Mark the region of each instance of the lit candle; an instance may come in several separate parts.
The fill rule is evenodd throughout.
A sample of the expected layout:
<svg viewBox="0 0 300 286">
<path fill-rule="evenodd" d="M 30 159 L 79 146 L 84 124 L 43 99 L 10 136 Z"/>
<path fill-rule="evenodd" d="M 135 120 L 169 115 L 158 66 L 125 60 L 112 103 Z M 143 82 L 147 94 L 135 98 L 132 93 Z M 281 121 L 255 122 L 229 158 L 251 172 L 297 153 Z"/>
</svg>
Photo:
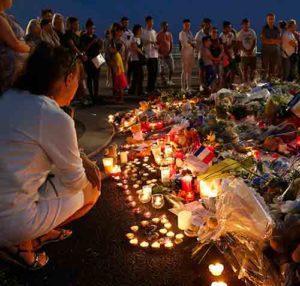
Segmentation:
<svg viewBox="0 0 300 286">
<path fill-rule="evenodd" d="M 186 201 L 186 202 L 190 202 L 194 201 L 195 197 L 194 192 L 192 191 L 188 192 L 187 192 L 185 197 Z"/>
<path fill-rule="evenodd" d="M 131 226 L 131 230 L 134 232 L 137 232 L 139 229 L 139 227 L 137 226 Z"/>
<path fill-rule="evenodd" d="M 161 219 L 161 223 L 164 224 L 169 223 L 169 221 L 166 216 L 162 216 Z"/>
<path fill-rule="evenodd" d="M 138 244 L 139 243 L 137 238 L 133 238 L 135 239 L 132 239 L 128 242 L 132 245 L 137 246 Z"/>
<path fill-rule="evenodd" d="M 177 234 L 176 234 L 175 238 L 178 239 L 183 239 L 184 237 L 185 236 L 181 233 Z"/>
<path fill-rule="evenodd" d="M 129 240 L 134 239 L 135 235 L 132 233 L 127 233 L 126 236 Z"/>
<path fill-rule="evenodd" d="M 215 263 L 217 264 L 213 264 L 209 265 L 209 270 L 213 276 L 221 276 L 224 270 L 224 265 L 220 263 Z"/>
<path fill-rule="evenodd" d="M 165 248 L 169 249 L 173 248 L 174 245 L 172 241 L 170 240 L 168 240 L 166 241 L 164 247 L 165 245 Z"/>
<path fill-rule="evenodd" d="M 173 150 L 172 145 L 168 144 L 166 144 L 165 147 L 164 154 L 165 152 L 165 157 L 171 157 L 171 156 L 173 152 Z"/>
<path fill-rule="evenodd" d="M 149 243 L 145 241 L 144 241 L 140 243 L 140 246 L 143 248 L 148 248 L 149 247 Z"/>
<path fill-rule="evenodd" d="M 178 213 L 178 228 L 182 230 L 186 230 L 191 226 L 192 222 L 192 213 L 193 212 L 184 210 Z"/>
<path fill-rule="evenodd" d="M 169 231 L 168 230 L 164 228 L 162 229 L 160 229 L 159 232 L 164 235 L 165 234 Z"/>
<path fill-rule="evenodd" d="M 165 203 L 164 200 L 164 196 L 160 194 L 156 194 L 152 196 L 152 205 L 155 209 L 159 209 L 163 207 Z"/>
<path fill-rule="evenodd" d="M 153 188 L 149 185 L 145 185 L 147 186 L 143 186 L 142 191 L 139 195 L 139 199 L 143 204 L 147 203 L 151 201 L 152 189 Z"/>
<path fill-rule="evenodd" d="M 223 282 L 214 282 L 210 285 L 213 286 L 227 286 L 227 283 Z"/>
<path fill-rule="evenodd" d="M 171 229 L 172 228 L 172 224 L 171 223 L 168 223 L 164 224 L 164 227 L 167 229 Z"/>
<path fill-rule="evenodd" d="M 155 249 L 160 249 L 160 243 L 156 241 L 157 242 L 153 242 L 151 245 L 152 248 Z"/>
<path fill-rule="evenodd" d="M 162 183 L 168 183 L 170 180 L 170 167 L 168 166 L 164 166 L 166 167 L 161 167 L 161 179 Z"/>
<path fill-rule="evenodd" d="M 215 184 L 211 183 L 210 186 L 207 182 L 203 181 L 200 181 L 200 192 L 201 198 L 214 198 L 218 196 L 218 186 Z"/>
<path fill-rule="evenodd" d="M 110 175 L 112 173 L 113 167 L 113 158 L 103 158 L 103 163 L 104 169 L 106 174 Z"/>
<path fill-rule="evenodd" d="M 111 175 L 115 180 L 119 180 L 121 175 L 121 169 L 119 165 L 115 165 L 112 170 Z"/>
<path fill-rule="evenodd" d="M 145 220 L 143 221 L 141 221 L 142 228 L 143 227 L 145 227 L 149 225 L 149 221 Z"/>
<path fill-rule="evenodd" d="M 160 222 L 160 218 L 153 218 L 152 221 L 156 224 L 158 224 Z"/>
<path fill-rule="evenodd" d="M 121 164 L 126 164 L 128 161 L 128 152 L 127 151 L 124 151 L 120 152 L 120 158 Z"/>
<path fill-rule="evenodd" d="M 186 192 L 187 193 L 192 191 L 192 179 L 193 179 L 191 175 L 186 175 L 181 178 L 181 180 L 182 190 Z"/>
<path fill-rule="evenodd" d="M 113 123 L 115 118 L 114 119 L 114 115 L 109 115 L 108 117 L 108 121 L 111 123 Z"/>
<path fill-rule="evenodd" d="M 170 238 L 173 238 L 175 235 L 175 233 L 171 231 L 167 232 L 166 236 Z"/>
</svg>

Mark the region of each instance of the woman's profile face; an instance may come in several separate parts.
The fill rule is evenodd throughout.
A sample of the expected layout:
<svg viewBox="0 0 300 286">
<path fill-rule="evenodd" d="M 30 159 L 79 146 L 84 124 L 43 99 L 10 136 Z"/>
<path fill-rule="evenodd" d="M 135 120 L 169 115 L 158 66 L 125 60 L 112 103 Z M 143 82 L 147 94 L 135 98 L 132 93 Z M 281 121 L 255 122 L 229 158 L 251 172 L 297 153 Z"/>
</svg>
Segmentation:
<svg viewBox="0 0 300 286">
<path fill-rule="evenodd" d="M 80 75 L 80 67 L 78 64 L 76 68 L 77 69 L 68 75 L 66 80 L 65 83 L 66 90 L 65 95 L 65 100 L 66 106 L 70 105 L 71 101 L 72 101 L 77 91 L 79 85 Z"/>
</svg>

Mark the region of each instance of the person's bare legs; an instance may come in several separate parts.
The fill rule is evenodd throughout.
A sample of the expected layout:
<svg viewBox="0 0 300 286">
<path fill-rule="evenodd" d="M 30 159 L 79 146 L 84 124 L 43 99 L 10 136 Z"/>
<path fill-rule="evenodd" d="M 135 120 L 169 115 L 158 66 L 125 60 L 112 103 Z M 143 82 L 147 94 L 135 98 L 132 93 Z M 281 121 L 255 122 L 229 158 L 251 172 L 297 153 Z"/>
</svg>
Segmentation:
<svg viewBox="0 0 300 286">
<path fill-rule="evenodd" d="M 93 188 L 91 184 L 90 184 L 83 190 L 84 196 L 84 206 L 75 213 L 60 225 L 59 227 L 61 227 L 70 223 L 80 218 L 88 213 L 93 207 L 96 203 L 101 194 L 100 190 L 96 189 L 98 188 Z"/>
</svg>

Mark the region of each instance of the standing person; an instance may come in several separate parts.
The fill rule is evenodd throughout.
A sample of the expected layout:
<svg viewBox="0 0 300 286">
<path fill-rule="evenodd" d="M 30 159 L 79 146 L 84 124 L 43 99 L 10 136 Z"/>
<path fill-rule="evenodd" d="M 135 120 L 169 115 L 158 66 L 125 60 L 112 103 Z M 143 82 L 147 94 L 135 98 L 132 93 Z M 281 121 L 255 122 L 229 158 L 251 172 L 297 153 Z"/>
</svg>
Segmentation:
<svg viewBox="0 0 300 286">
<path fill-rule="evenodd" d="M 34 19 L 30 20 L 27 26 L 26 31 L 25 42 L 33 46 L 37 46 L 41 41 L 41 28 L 40 23 L 37 19 Z"/>
<path fill-rule="evenodd" d="M 68 19 L 68 23 L 69 29 L 68 29 L 63 37 L 63 41 L 62 42 L 63 46 L 68 49 L 75 54 L 77 54 L 82 61 L 84 62 L 88 59 L 87 58 L 85 54 L 81 49 L 80 36 L 79 38 L 80 25 L 79 20 L 75 17 L 69 17 Z"/>
<path fill-rule="evenodd" d="M 221 89 L 223 85 L 223 62 L 224 50 L 223 45 L 219 37 L 218 33 L 218 29 L 214 26 L 211 31 L 211 42 L 210 51 L 214 59 L 213 60 L 213 64 L 216 75 L 218 81 L 216 86 L 217 90 Z"/>
<path fill-rule="evenodd" d="M 146 24 L 146 28 L 143 31 L 142 39 L 146 57 L 147 59 L 147 70 L 148 74 L 147 87 L 147 92 L 151 94 L 151 93 L 155 92 L 158 69 L 158 50 L 157 43 L 156 32 L 153 28 L 154 24 L 153 19 L 151 16 L 147 16 L 145 20 Z"/>
<path fill-rule="evenodd" d="M 256 68 L 257 41 L 257 37 L 255 32 L 254 30 L 250 28 L 250 22 L 246 17 L 242 22 L 242 28 L 240 32 L 238 34 L 237 39 L 239 47 L 243 72 L 243 78 L 244 82 L 248 82 L 248 80 L 253 81 L 255 76 Z"/>
<path fill-rule="evenodd" d="M 160 66 L 161 76 L 162 83 L 169 86 L 173 86 L 174 84 L 172 80 L 173 73 L 174 71 L 174 61 L 172 53 L 173 45 L 173 38 L 172 33 L 168 31 L 168 22 L 165 21 L 161 23 L 161 30 L 157 35 L 157 41 L 159 56 L 159 62 Z M 168 80 L 166 80 L 165 75 L 166 66 L 168 69 Z"/>
<path fill-rule="evenodd" d="M 283 33 L 282 38 L 282 68 L 283 72 L 282 79 L 285 81 L 291 81 L 295 78 L 296 74 L 295 70 L 297 65 L 298 57 L 297 53 L 298 51 L 298 43 L 294 33 L 295 33 L 297 28 L 297 24 L 295 20 L 291 19 L 288 24 L 286 31 Z"/>
<path fill-rule="evenodd" d="M 224 83 L 226 87 L 232 87 L 237 70 L 237 64 L 235 60 L 235 50 L 234 50 L 236 39 L 235 33 L 232 30 L 232 26 L 230 22 L 228 21 L 224 21 L 223 24 L 223 31 L 220 35 L 220 38 L 224 47 Z"/>
<path fill-rule="evenodd" d="M 263 27 L 261 35 L 262 43 L 262 58 L 263 78 L 269 80 L 278 74 L 278 68 L 280 60 L 280 51 L 281 37 L 279 28 L 275 26 L 275 16 L 272 12 L 267 15 L 267 24 Z"/>
<path fill-rule="evenodd" d="M 108 62 L 108 52 L 107 54 L 108 49 L 108 45 L 109 45 L 112 38 L 112 33 L 110 28 L 105 31 L 105 37 L 103 45 L 103 49 L 106 61 Z M 111 69 L 109 68 L 107 68 L 106 73 L 106 87 L 110 87 L 111 85 L 112 78 L 111 77 Z"/>
<path fill-rule="evenodd" d="M 24 38 L 24 32 L 20 25 L 16 21 L 14 17 L 7 15 L 5 11 L 12 7 L 12 0 L 2 0 L 0 3 L 0 94 L 6 90 L 7 88 L 11 87 L 15 80 L 19 75 L 22 70 L 25 61 L 31 49 L 29 45 L 25 43 Z"/>
<path fill-rule="evenodd" d="M 215 58 L 212 54 L 210 50 L 212 44 L 210 36 L 204 36 L 202 40 L 202 46 L 201 55 L 203 62 L 204 70 L 205 74 L 204 89 L 204 93 L 208 96 L 211 92 L 212 86 L 216 78 L 216 73 L 214 67 L 214 61 L 219 60 L 220 60 L 221 56 L 221 55 L 217 58 Z"/>
<path fill-rule="evenodd" d="M 60 40 L 61 43 L 63 38 L 63 37 L 65 33 L 65 28 L 64 19 L 63 15 L 57 13 L 53 15 L 52 24 L 53 29 L 58 36 Z"/>
<path fill-rule="evenodd" d="M 179 34 L 179 39 L 181 47 L 181 57 L 182 65 L 181 84 L 181 88 L 183 92 L 191 92 L 191 88 L 192 72 L 194 64 L 194 53 L 195 43 L 193 35 L 191 31 L 190 32 L 191 24 L 191 23 L 189 19 L 185 19 L 184 21 L 183 19 L 183 29 Z"/>
<path fill-rule="evenodd" d="M 95 33 L 95 27 L 94 23 L 92 19 L 88 19 L 85 26 L 87 28 L 81 37 L 81 45 L 82 49 L 86 54 L 88 59 L 85 63 L 85 69 L 87 76 L 87 85 L 89 92 L 90 97 L 93 103 L 95 103 L 98 97 L 99 89 L 99 85 L 100 67 L 96 67 L 92 61 L 96 57 L 100 54 L 101 46 L 102 48 L 102 43 L 101 39 L 99 39 Z"/>
<path fill-rule="evenodd" d="M 53 18 L 53 10 L 51 9 L 45 9 L 41 10 L 41 20 L 49 20 L 51 22 Z"/>
<path fill-rule="evenodd" d="M 41 33 L 41 37 L 42 41 L 49 43 L 51 46 L 56 47 L 60 46 L 60 40 L 58 36 L 52 27 L 51 21 L 46 19 L 43 19 L 41 22 L 41 28 L 42 32 Z"/>
<path fill-rule="evenodd" d="M 130 61 L 130 47 L 133 36 L 133 32 L 129 29 L 129 18 L 127 17 L 122 17 L 121 20 L 121 25 L 123 28 L 123 34 L 122 39 L 125 44 L 126 49 L 125 54 L 125 58 L 124 62 L 125 66 L 125 70 L 127 71 L 127 78 L 129 83 L 130 81 L 133 73 Z"/>
<path fill-rule="evenodd" d="M 142 33 L 142 26 L 140 25 L 135 25 L 133 28 L 133 35 L 134 35 L 131 41 L 130 50 L 130 61 L 133 75 L 129 91 L 130 94 L 135 94 L 133 95 L 139 96 L 143 94 L 143 77 L 144 79 L 143 70 L 143 65 L 146 61 L 143 49 L 143 44 L 141 39 Z"/>
<path fill-rule="evenodd" d="M 126 87 L 127 89 L 128 83 L 124 67 L 125 49 L 125 45 L 122 39 L 123 32 L 123 28 L 119 23 L 114 23 L 112 30 L 112 39 L 108 42 L 107 46 L 106 57 L 111 70 L 113 82 L 113 94 L 116 102 L 123 103 L 124 91 Z"/>
<path fill-rule="evenodd" d="M 203 89 L 203 80 L 201 79 L 204 79 L 204 68 L 203 61 L 201 55 L 202 46 L 203 42 L 202 41 L 203 37 L 208 36 L 210 36 L 211 29 L 212 27 L 212 23 L 211 19 L 207 18 L 204 18 L 201 24 L 200 30 L 196 33 L 195 37 L 196 45 L 196 49 L 198 61 L 199 71 L 199 88 L 201 92 Z"/>
</svg>

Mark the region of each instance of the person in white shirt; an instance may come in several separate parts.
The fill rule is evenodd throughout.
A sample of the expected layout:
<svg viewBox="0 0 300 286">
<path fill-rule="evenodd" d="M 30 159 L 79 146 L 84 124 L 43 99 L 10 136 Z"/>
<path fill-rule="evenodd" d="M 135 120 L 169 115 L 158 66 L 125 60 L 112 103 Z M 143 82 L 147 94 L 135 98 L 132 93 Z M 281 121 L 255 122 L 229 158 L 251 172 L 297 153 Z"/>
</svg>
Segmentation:
<svg viewBox="0 0 300 286">
<path fill-rule="evenodd" d="M 156 32 L 153 28 L 154 24 L 153 19 L 151 16 L 147 16 L 145 20 L 146 22 L 146 26 L 144 30 L 143 31 L 142 39 L 146 58 L 147 58 L 147 69 L 148 73 L 147 92 L 151 94 L 155 91 L 156 87 L 156 83 L 158 71 L 158 59 L 159 55 L 158 53 L 157 36 Z"/>
<path fill-rule="evenodd" d="M 62 226 L 86 214 L 96 203 L 100 195 L 101 181 L 100 171 L 97 166 L 85 157 L 81 158 L 77 143 L 76 133 L 73 119 L 63 111 L 60 107 L 68 106 L 76 93 L 81 75 L 82 66 L 74 55 L 60 47 L 55 48 L 44 42 L 40 44 L 29 58 L 24 73 L 15 84 L 14 89 L 7 90 L 0 98 L 0 223 L 1 227 L 0 236 L 0 258 L 8 260 L 29 270 L 36 270 L 45 266 L 49 259 L 45 252 L 37 251 L 46 244 L 63 240 L 72 234 L 71 230 L 59 230 Z"/>
<path fill-rule="evenodd" d="M 133 36 L 133 32 L 129 29 L 129 18 L 127 17 L 122 17 L 120 22 L 122 27 L 123 27 L 123 32 L 122 39 L 125 45 L 126 50 L 125 52 L 124 65 L 125 69 L 127 72 L 127 76 L 128 82 L 130 82 L 132 75 L 133 72 L 130 63 L 130 47 Z"/>
<path fill-rule="evenodd" d="M 241 57 L 241 61 L 243 70 L 243 78 L 244 82 L 248 82 L 248 80 L 253 81 L 255 76 L 256 68 L 256 64 L 257 42 L 257 38 L 256 34 L 254 30 L 250 28 L 250 22 L 246 17 L 242 22 L 242 29 L 238 34 L 237 39 Z"/>
<path fill-rule="evenodd" d="M 209 36 L 212 28 L 212 23 L 211 19 L 207 18 L 206 18 L 202 21 L 200 30 L 196 33 L 195 37 L 196 45 L 196 50 L 198 59 L 199 71 L 199 81 L 200 86 L 199 88 L 201 92 L 203 89 L 204 68 L 203 60 L 202 59 L 201 52 L 203 45 L 202 41 L 203 37 L 208 36 Z"/>
<path fill-rule="evenodd" d="M 295 72 L 294 71 L 297 64 L 297 54 L 296 56 L 298 49 L 298 43 L 295 36 L 295 33 L 297 29 L 297 25 L 296 21 L 292 19 L 288 22 L 287 30 L 283 33 L 282 38 L 282 44 L 281 48 L 282 52 L 282 62 L 283 74 L 282 76 L 283 80 L 287 81 L 289 80 L 293 80 L 295 76 Z"/>
<path fill-rule="evenodd" d="M 191 92 L 192 68 L 193 69 L 195 59 L 194 56 L 194 50 L 196 43 L 193 36 L 192 32 L 190 31 L 191 25 L 191 23 L 189 19 L 185 19 L 184 21 L 183 19 L 183 29 L 179 34 L 179 38 L 181 49 L 182 72 L 181 79 L 181 88 L 183 92 Z"/>
</svg>

